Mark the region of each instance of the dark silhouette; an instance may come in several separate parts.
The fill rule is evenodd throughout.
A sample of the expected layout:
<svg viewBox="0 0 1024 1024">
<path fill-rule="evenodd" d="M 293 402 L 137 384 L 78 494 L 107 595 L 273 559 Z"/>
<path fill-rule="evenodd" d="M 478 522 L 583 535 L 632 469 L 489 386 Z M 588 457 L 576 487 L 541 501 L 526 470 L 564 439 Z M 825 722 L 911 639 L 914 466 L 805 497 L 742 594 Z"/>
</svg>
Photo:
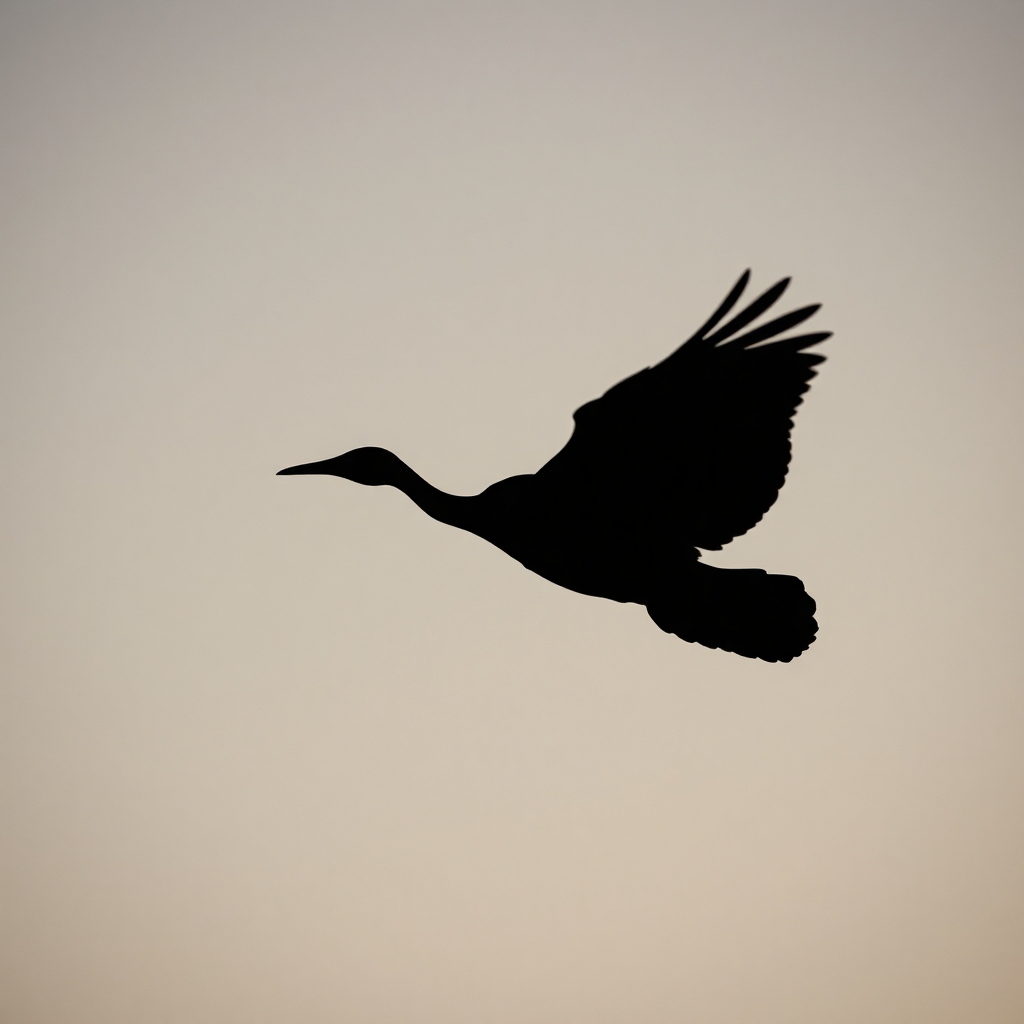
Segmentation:
<svg viewBox="0 0 1024 1024">
<path fill-rule="evenodd" d="M 575 412 L 575 430 L 564 448 L 536 473 L 503 479 L 475 496 L 456 496 L 437 490 L 388 450 L 365 446 L 329 460 L 286 468 L 278 475 L 329 474 L 367 485 L 392 485 L 406 493 L 427 515 L 485 538 L 544 578 L 579 593 L 645 605 L 658 627 L 685 640 L 768 661 L 791 661 L 816 639 L 815 605 L 799 579 L 758 569 L 726 570 L 701 563 L 698 548 L 717 550 L 758 523 L 777 498 L 790 462 L 792 417 L 824 357 L 803 351 L 829 337 L 831 332 L 812 333 L 765 343 L 810 318 L 820 306 L 806 306 L 735 337 L 780 298 L 790 280 L 782 280 L 715 331 L 738 301 L 750 277 L 747 270 L 706 324 L 665 360 L 626 379 Z"/>
</svg>

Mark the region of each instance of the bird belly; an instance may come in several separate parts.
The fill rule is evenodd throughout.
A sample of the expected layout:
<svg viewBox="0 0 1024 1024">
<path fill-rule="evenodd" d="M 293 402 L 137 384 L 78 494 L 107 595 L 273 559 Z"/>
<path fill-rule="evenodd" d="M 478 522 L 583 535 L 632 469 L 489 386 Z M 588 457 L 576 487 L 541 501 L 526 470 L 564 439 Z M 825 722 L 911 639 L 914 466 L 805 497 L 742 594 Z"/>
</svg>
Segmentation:
<svg viewBox="0 0 1024 1024">
<path fill-rule="evenodd" d="M 662 542 L 649 534 L 633 533 L 624 536 L 619 531 L 589 528 L 578 523 L 574 529 L 548 531 L 544 544 L 500 546 L 527 568 L 555 584 L 579 593 L 627 603 L 645 604 L 652 593 L 660 591 L 668 579 L 675 578 L 698 558 L 696 550 Z"/>
<path fill-rule="evenodd" d="M 513 477 L 494 485 L 483 494 L 486 513 L 462 525 L 495 545 L 535 573 L 556 584 L 579 593 L 618 601 L 644 604 L 699 558 L 696 550 L 677 540 L 677 531 L 644 511 L 644 502 L 623 502 L 620 494 L 612 501 L 607 493 L 567 493 L 537 486 L 536 477 Z"/>
</svg>

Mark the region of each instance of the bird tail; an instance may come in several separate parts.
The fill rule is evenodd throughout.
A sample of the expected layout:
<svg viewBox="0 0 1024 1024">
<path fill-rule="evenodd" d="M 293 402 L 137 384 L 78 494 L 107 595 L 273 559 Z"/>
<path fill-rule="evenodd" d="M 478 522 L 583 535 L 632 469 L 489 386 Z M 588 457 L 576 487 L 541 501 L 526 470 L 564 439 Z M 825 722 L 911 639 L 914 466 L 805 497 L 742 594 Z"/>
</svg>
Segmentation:
<svg viewBox="0 0 1024 1024">
<path fill-rule="evenodd" d="M 794 576 L 769 574 L 762 569 L 722 569 L 698 562 L 679 578 L 679 587 L 646 603 L 650 616 L 660 628 L 687 641 L 771 662 L 788 662 L 802 653 L 814 642 L 818 626 L 814 618 L 815 602 L 806 592 L 801 581 Z"/>
</svg>

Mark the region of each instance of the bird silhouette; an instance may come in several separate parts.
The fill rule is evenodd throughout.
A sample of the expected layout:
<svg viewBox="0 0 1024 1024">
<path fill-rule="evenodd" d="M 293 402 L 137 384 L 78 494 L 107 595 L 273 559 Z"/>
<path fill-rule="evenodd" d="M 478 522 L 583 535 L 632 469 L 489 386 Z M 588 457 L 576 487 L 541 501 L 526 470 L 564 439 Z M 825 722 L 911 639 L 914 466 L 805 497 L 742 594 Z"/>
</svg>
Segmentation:
<svg viewBox="0 0 1024 1024">
<path fill-rule="evenodd" d="M 740 334 L 775 304 L 790 282 L 784 278 L 721 326 L 750 281 L 748 269 L 700 329 L 665 360 L 628 378 L 574 412 L 575 430 L 565 446 L 535 473 L 502 479 L 475 496 L 452 495 L 434 488 L 391 452 L 377 447 L 360 447 L 335 458 L 286 468 L 277 475 L 328 474 L 372 486 L 388 484 L 400 489 L 430 517 L 481 536 L 547 580 L 582 594 L 645 605 L 652 619 L 663 630 L 690 642 L 772 662 L 788 662 L 806 650 L 816 637 L 815 604 L 798 578 L 757 569 L 723 569 L 703 563 L 699 549 L 714 551 L 757 524 L 777 498 L 791 459 L 790 435 L 794 413 L 824 357 L 804 351 L 830 337 L 831 331 L 778 338 L 813 315 L 820 305 L 805 306 Z"/>
</svg>

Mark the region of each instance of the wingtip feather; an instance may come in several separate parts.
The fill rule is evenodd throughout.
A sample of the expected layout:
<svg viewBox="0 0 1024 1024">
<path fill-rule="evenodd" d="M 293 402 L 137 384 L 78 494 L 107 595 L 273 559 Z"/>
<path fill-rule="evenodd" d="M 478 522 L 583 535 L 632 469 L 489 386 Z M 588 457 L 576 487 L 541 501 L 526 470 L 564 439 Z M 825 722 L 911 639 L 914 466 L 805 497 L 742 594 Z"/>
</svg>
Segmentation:
<svg viewBox="0 0 1024 1024">
<path fill-rule="evenodd" d="M 791 282 L 791 278 L 787 277 L 782 279 L 763 293 L 748 306 L 712 335 L 704 339 L 707 343 L 717 344 L 741 330 L 777 302 Z"/>
<path fill-rule="evenodd" d="M 701 327 L 695 332 L 690 341 L 700 341 L 729 313 L 739 300 L 748 285 L 752 271 L 748 267 L 741 275 L 715 311 Z"/>
</svg>

